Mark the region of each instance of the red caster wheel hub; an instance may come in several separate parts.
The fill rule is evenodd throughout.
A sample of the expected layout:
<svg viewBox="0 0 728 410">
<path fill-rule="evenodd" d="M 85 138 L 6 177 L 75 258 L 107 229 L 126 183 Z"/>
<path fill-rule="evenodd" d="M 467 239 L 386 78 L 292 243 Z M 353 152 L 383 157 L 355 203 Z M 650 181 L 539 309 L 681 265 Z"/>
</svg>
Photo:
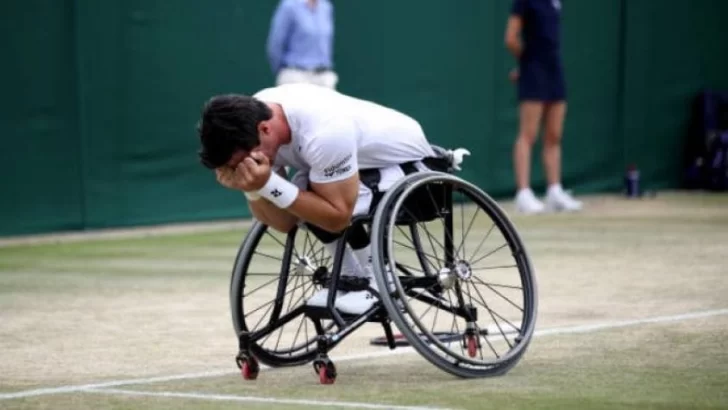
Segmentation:
<svg viewBox="0 0 728 410">
<path fill-rule="evenodd" d="M 251 358 L 244 359 L 241 368 L 241 372 L 244 380 L 255 380 L 259 373 L 259 364 L 255 358 L 249 357 Z"/>
<path fill-rule="evenodd" d="M 478 341 L 476 336 L 472 335 L 468 336 L 467 336 L 466 340 L 467 346 L 467 352 L 469 357 L 474 358 L 477 356 L 479 346 L 478 345 Z"/>
<path fill-rule="evenodd" d="M 319 377 L 320 383 L 326 385 L 334 383 L 337 375 L 336 369 L 334 364 L 330 360 L 325 362 L 318 362 L 314 364 L 314 368 Z"/>
</svg>

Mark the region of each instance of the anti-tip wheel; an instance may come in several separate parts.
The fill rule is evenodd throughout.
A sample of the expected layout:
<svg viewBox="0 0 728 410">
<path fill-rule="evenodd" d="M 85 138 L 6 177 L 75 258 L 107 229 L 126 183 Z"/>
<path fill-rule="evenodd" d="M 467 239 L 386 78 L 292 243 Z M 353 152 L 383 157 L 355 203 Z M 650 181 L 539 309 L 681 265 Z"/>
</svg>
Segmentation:
<svg viewBox="0 0 728 410">
<path fill-rule="evenodd" d="M 320 384 L 333 384 L 335 381 L 337 375 L 336 368 L 333 362 L 329 361 L 320 361 L 314 363 L 314 367 L 319 377 Z"/>
<path fill-rule="evenodd" d="M 251 357 L 243 360 L 243 363 L 241 368 L 241 372 L 244 380 L 254 380 L 258 377 L 260 367 L 256 359 Z"/>
<path fill-rule="evenodd" d="M 467 352 L 469 357 L 474 358 L 477 356 L 478 349 L 478 347 L 479 349 L 477 336 L 473 335 L 467 335 L 466 338 Z"/>
</svg>

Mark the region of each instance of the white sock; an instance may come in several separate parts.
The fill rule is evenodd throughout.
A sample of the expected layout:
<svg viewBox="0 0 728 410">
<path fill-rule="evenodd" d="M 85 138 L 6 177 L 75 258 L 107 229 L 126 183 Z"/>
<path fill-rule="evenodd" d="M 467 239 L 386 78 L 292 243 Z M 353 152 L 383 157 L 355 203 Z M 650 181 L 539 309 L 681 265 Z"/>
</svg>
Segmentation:
<svg viewBox="0 0 728 410">
<path fill-rule="evenodd" d="M 560 193 L 564 190 L 563 189 L 560 183 L 555 183 L 557 184 L 553 184 L 549 185 L 548 189 L 547 194 L 551 195 Z"/>
<path fill-rule="evenodd" d="M 353 250 L 352 252 L 356 258 L 359 264 L 362 268 L 362 276 L 366 276 L 373 277 L 371 255 L 371 246 L 369 245 L 365 247 L 357 250 Z"/>
<path fill-rule="evenodd" d="M 529 195 L 528 194 L 532 193 L 532 191 L 530 187 L 526 188 L 523 188 L 519 190 L 518 189 L 517 196 Z"/>
<path fill-rule="evenodd" d="M 355 276 L 362 276 L 363 269 L 359 265 L 356 260 L 352 255 L 352 252 L 347 245 L 343 253 L 342 267 L 342 275 Z M 324 244 L 329 253 L 333 258 L 335 256 L 339 240 L 330 243 Z"/>
</svg>

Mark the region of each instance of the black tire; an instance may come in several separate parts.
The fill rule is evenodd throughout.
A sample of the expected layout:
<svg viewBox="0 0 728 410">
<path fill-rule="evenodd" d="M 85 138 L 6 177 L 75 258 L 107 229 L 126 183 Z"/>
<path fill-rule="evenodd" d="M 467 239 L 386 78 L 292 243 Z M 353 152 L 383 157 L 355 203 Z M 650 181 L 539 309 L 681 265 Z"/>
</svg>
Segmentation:
<svg viewBox="0 0 728 410">
<path fill-rule="evenodd" d="M 386 289 L 385 272 L 394 270 L 394 291 L 390 294 L 382 292 L 382 301 L 395 324 L 416 350 L 434 365 L 456 376 L 470 378 L 502 375 L 516 365 L 529 346 L 535 327 L 537 312 L 537 284 L 527 252 L 512 222 L 494 200 L 474 185 L 449 173 L 428 173 L 410 175 L 389 190 L 378 206 L 372 223 L 372 252 L 378 289 Z M 432 199 L 431 208 L 437 210 L 437 218 L 419 222 L 407 232 L 402 229 L 400 219 L 402 215 L 422 213 L 421 208 L 425 206 L 423 193 Z M 480 258 L 480 251 L 491 235 L 501 235 L 503 244 Z M 471 257 L 467 256 L 475 245 L 465 240 L 474 227 L 484 233 Z M 509 258 L 511 264 L 477 267 L 484 260 L 492 261 Z M 466 230 L 465 203 L 475 205 L 473 215 Z M 474 223 L 480 213 L 486 217 L 486 229 Z M 456 230 L 461 227 L 463 238 L 456 244 Z M 439 314 L 453 316 L 438 322 Z M 431 326 L 425 324 L 425 317 L 433 317 Z M 442 331 L 451 321 L 450 330 Z M 459 225 L 457 221 L 458 211 L 461 215 Z M 493 334 L 486 334 L 490 326 Z"/>
<path fill-rule="evenodd" d="M 305 229 L 295 228 L 287 235 L 269 231 L 267 226 L 256 222 L 244 239 L 237 254 L 230 281 L 230 304 L 233 324 L 236 335 L 243 331 L 254 332 L 269 324 L 274 323 L 283 315 L 302 305 L 320 286 L 314 283 L 311 271 L 319 267 L 326 267 L 330 272 L 332 261 L 316 238 Z M 316 358 L 317 352 L 316 338 L 318 333 L 316 324 L 309 318 L 302 314 L 251 345 L 251 353 L 261 362 L 271 367 L 296 366 L 310 362 Z M 296 269 L 301 266 L 296 263 L 298 257 L 306 257 L 314 267 L 310 269 Z M 324 329 L 329 329 L 334 325 L 329 321 L 325 321 L 321 324 Z M 253 282 L 256 276 L 263 277 L 263 284 Z M 279 252 L 270 249 L 260 250 L 263 246 L 280 248 Z M 251 271 L 253 265 L 266 272 Z M 254 287 L 250 292 L 244 293 L 245 287 Z M 290 339 L 292 333 L 293 340 L 282 342 L 285 338 Z"/>
</svg>

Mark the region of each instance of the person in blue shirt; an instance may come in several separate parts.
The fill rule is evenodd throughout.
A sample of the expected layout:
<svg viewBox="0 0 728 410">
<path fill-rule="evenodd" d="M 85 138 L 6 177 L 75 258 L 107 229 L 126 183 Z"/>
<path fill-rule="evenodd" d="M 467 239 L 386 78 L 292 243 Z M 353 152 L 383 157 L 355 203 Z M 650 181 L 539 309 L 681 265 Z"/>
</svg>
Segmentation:
<svg viewBox="0 0 728 410">
<path fill-rule="evenodd" d="M 275 10 L 271 23 L 266 46 L 267 54 L 271 68 L 275 76 L 277 85 L 292 83 L 310 83 L 334 89 L 338 81 L 338 77 L 333 67 L 334 10 L 330 0 L 281 0 Z"/>
<path fill-rule="evenodd" d="M 518 66 L 510 74 L 511 81 L 517 83 L 519 104 L 519 133 L 514 146 L 514 165 L 517 189 L 515 201 L 517 210 L 524 213 L 540 213 L 547 210 L 562 211 L 574 211 L 582 209 L 582 203 L 576 200 L 561 187 L 561 141 L 566 110 L 566 86 L 562 64 L 560 23 L 562 7 L 561 0 L 513 0 L 512 10 L 508 19 L 504 44 L 518 61 Z M 543 120 L 544 126 L 543 161 L 548 185 L 545 201 L 538 200 L 530 186 L 530 174 L 531 152 Z"/>
</svg>

